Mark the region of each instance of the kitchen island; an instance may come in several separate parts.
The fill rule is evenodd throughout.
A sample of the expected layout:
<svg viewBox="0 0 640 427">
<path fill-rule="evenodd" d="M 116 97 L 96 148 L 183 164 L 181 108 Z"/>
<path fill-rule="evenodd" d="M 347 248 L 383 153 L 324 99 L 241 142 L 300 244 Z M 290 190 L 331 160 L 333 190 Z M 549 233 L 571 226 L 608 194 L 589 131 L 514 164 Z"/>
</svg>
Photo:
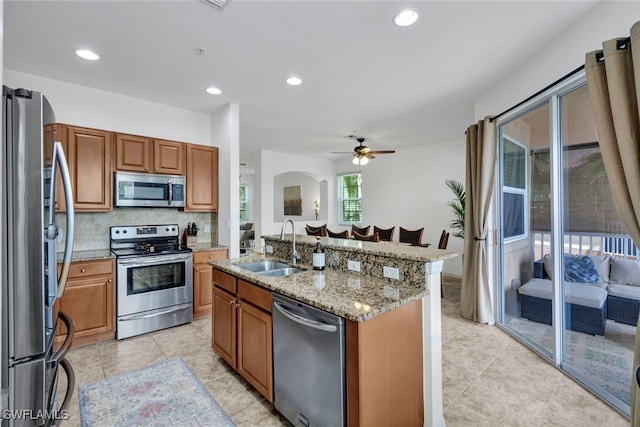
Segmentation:
<svg viewBox="0 0 640 427">
<path fill-rule="evenodd" d="M 252 287 L 262 292 L 276 292 L 346 319 L 346 368 L 348 425 L 358 426 L 393 425 L 444 425 L 442 402 L 440 277 L 443 261 L 456 256 L 455 252 L 391 243 L 376 243 L 327 238 L 320 239 L 325 248 L 326 268 L 323 272 L 311 270 L 311 254 L 317 238 L 306 236 L 296 236 L 297 249 L 301 257 L 297 267 L 305 270 L 288 276 L 271 277 L 245 270 L 241 265 L 267 259 L 290 260 L 292 241 L 290 236 L 282 240 L 275 236 L 263 236 L 269 253 L 266 257 L 258 255 L 229 260 L 211 261 L 214 268 L 214 292 L 218 291 L 225 298 L 220 305 L 221 310 L 236 303 L 236 308 L 245 302 L 240 291 Z M 385 278 L 383 266 L 392 268 L 399 279 Z M 262 304 L 263 314 L 270 317 L 270 301 Z M 349 271 L 347 265 L 359 262 L 360 272 Z M 233 278 L 238 294 L 230 293 L 229 278 Z M 270 332 L 266 326 L 263 342 L 269 341 Z M 269 399 L 271 395 L 267 385 L 263 393 Z M 219 282 L 223 282 L 224 289 L 215 289 Z M 216 321 L 216 305 L 214 300 L 214 324 Z M 267 342 L 266 353 L 272 350 Z"/>
</svg>

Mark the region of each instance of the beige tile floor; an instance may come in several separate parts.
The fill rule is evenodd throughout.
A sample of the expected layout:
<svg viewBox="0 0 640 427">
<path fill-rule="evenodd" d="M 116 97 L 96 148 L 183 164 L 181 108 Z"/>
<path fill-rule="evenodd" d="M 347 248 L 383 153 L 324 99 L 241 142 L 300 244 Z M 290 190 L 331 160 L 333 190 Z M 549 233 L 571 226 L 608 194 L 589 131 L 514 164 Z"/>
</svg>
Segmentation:
<svg viewBox="0 0 640 427">
<path fill-rule="evenodd" d="M 444 277 L 444 297 L 442 304 L 443 366 L 443 389 L 446 426 L 614 426 L 629 426 L 629 421 L 607 405 L 498 328 L 467 321 L 459 317 L 459 280 Z M 70 411 L 70 418 L 64 425 L 68 427 L 80 425 L 77 386 L 175 357 L 180 356 L 238 426 L 285 426 L 289 425 L 272 406 L 213 352 L 210 346 L 211 329 L 210 318 L 196 320 L 190 324 L 129 339 L 95 344 L 71 350 L 68 357 L 76 373 L 76 388 Z"/>
</svg>

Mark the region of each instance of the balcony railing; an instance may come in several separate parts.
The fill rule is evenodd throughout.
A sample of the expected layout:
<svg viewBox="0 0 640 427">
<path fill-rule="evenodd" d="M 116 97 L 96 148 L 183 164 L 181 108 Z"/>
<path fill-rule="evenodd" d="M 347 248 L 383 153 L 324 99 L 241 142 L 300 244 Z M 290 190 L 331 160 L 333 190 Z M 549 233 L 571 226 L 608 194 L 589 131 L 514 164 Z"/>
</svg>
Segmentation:
<svg viewBox="0 0 640 427">
<path fill-rule="evenodd" d="M 577 233 L 565 233 L 564 238 L 564 252 L 573 254 L 594 255 L 606 254 L 626 258 L 637 259 L 640 254 L 640 249 L 634 242 L 628 234 L 600 233 L 581 232 Z M 536 259 L 540 259 L 546 254 L 550 254 L 551 242 L 551 231 L 533 231 L 534 255 Z"/>
</svg>

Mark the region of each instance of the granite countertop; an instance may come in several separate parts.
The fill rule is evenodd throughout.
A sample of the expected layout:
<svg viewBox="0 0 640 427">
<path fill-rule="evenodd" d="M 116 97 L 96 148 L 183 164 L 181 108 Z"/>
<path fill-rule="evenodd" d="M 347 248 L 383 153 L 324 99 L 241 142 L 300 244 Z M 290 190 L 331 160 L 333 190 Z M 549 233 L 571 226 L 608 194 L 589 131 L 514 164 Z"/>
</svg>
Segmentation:
<svg viewBox="0 0 640 427">
<path fill-rule="evenodd" d="M 268 277 L 240 268 L 237 264 L 261 261 L 266 259 L 274 260 L 274 258 L 261 255 L 251 255 L 236 259 L 213 260 L 208 263 L 219 269 L 262 287 L 343 317 L 353 321 L 360 322 L 368 320 L 413 301 L 421 299 L 427 292 L 426 288 L 416 288 L 391 279 L 378 279 L 358 273 L 329 269 L 322 271 L 315 271 L 307 266 L 297 266 L 306 270 L 289 276 L 281 277 Z"/>
<path fill-rule="evenodd" d="M 330 247 L 343 251 L 356 252 L 366 254 L 371 254 L 424 262 L 433 262 L 453 258 L 458 255 L 456 252 L 438 249 L 433 247 L 415 246 L 394 242 L 372 242 L 349 239 L 345 239 L 325 237 L 319 237 L 323 246 Z M 315 245 L 318 237 L 296 234 L 296 244 Z M 279 235 L 261 236 L 266 240 L 276 240 L 281 241 Z M 284 240 L 288 242 L 292 241 L 291 234 L 286 234 Z"/>
<path fill-rule="evenodd" d="M 195 252 L 203 251 L 216 250 L 224 250 L 229 248 L 226 246 L 211 242 L 206 242 L 204 243 L 200 243 L 198 244 L 194 247 L 191 249 Z"/>
<path fill-rule="evenodd" d="M 97 250 L 72 251 L 72 262 L 81 261 L 87 261 L 104 259 L 115 258 L 109 249 L 101 249 Z M 63 259 L 64 253 L 57 253 L 57 262 L 60 263 Z"/>
</svg>

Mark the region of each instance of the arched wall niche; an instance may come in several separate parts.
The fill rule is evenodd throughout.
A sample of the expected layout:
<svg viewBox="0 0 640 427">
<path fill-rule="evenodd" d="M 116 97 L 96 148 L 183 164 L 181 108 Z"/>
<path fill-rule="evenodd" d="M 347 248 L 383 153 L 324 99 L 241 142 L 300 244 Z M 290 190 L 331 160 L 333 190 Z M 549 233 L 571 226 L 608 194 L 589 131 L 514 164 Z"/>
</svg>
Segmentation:
<svg viewBox="0 0 640 427">
<path fill-rule="evenodd" d="M 305 221 L 326 220 L 328 216 L 326 206 L 326 202 L 328 194 L 328 181 L 308 173 L 296 171 L 287 172 L 274 176 L 274 208 L 273 217 L 275 222 L 285 221 L 287 219 L 291 219 L 295 221 Z M 285 191 L 289 198 L 298 199 L 297 194 L 299 195 L 299 200 L 288 201 L 290 207 L 288 213 L 285 213 Z M 315 204 L 316 200 L 318 203 L 318 215 L 316 219 Z"/>
</svg>

